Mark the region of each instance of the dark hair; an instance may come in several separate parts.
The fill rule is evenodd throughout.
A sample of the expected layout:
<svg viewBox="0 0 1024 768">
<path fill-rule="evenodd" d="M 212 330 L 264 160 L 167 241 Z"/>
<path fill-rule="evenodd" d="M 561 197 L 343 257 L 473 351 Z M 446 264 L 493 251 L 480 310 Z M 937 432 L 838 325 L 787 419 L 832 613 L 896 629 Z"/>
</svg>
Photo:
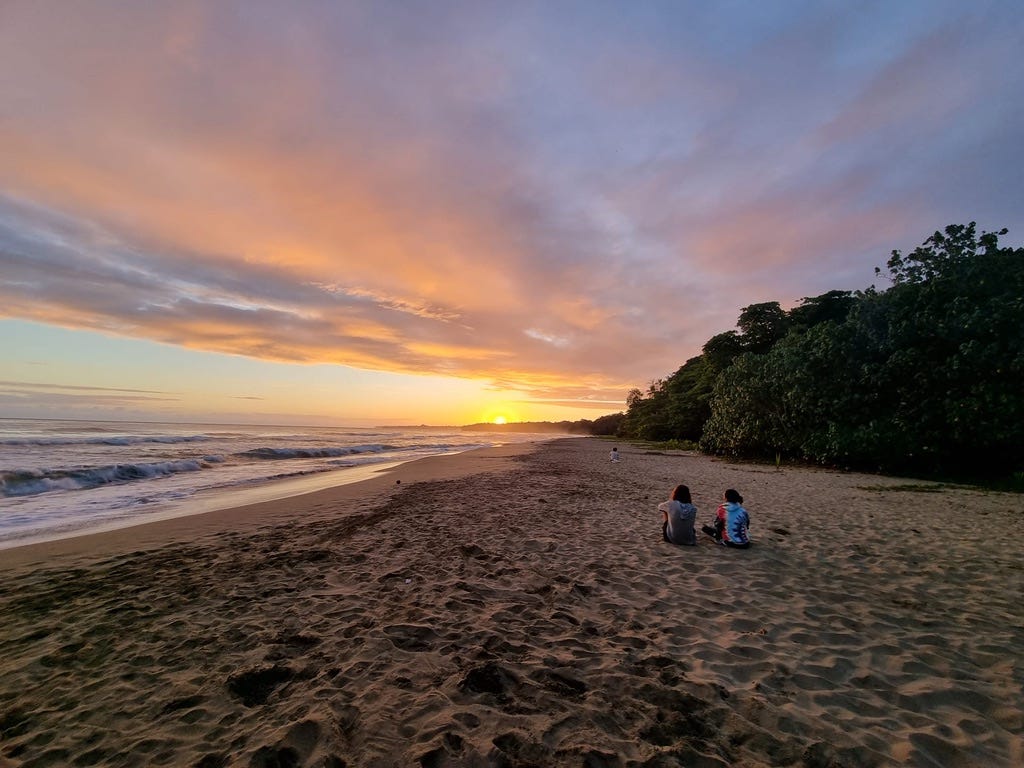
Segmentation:
<svg viewBox="0 0 1024 768">
<path fill-rule="evenodd" d="M 737 503 L 742 504 L 743 500 L 742 496 L 734 489 L 729 488 L 725 492 L 724 497 L 727 502 Z"/>
<path fill-rule="evenodd" d="M 677 485 L 672 494 L 671 499 L 687 504 L 692 503 L 690 489 L 685 485 Z"/>
</svg>

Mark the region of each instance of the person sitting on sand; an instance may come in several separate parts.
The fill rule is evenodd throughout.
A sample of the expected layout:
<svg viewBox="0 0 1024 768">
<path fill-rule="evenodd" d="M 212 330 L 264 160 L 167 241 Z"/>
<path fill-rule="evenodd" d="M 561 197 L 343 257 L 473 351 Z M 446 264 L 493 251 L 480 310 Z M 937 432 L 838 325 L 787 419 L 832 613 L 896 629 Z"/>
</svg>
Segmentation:
<svg viewBox="0 0 1024 768">
<path fill-rule="evenodd" d="M 663 539 L 668 542 L 679 545 L 696 545 L 694 526 L 697 510 L 692 503 L 690 489 L 685 485 L 677 485 L 674 490 L 670 500 L 661 503 L 658 508 L 663 514 Z"/>
<path fill-rule="evenodd" d="M 736 548 L 749 548 L 750 542 L 748 537 L 749 517 L 747 511 L 741 506 L 744 498 L 734 489 L 726 489 L 724 496 L 724 503 L 717 508 L 715 526 L 703 525 L 701 530 L 725 546 Z"/>
<path fill-rule="evenodd" d="M 612 447 L 610 455 L 610 460 L 613 462 L 619 462 L 620 459 L 617 447 Z"/>
</svg>

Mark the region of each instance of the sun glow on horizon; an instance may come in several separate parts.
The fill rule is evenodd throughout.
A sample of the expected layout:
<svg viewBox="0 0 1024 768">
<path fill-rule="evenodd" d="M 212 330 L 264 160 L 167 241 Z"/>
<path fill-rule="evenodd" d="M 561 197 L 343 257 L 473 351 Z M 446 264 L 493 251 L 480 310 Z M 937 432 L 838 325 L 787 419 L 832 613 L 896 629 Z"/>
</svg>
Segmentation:
<svg viewBox="0 0 1024 768">
<path fill-rule="evenodd" d="M 507 417 L 500 415 L 494 418 L 493 423 L 499 425 L 503 425 L 507 423 Z"/>
</svg>

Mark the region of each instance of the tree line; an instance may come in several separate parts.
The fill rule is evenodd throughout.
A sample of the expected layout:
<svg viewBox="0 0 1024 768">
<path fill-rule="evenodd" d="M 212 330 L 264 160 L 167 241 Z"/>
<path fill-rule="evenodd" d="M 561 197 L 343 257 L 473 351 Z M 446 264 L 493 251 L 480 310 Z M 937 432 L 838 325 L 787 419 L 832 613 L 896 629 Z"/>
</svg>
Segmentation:
<svg viewBox="0 0 1024 768">
<path fill-rule="evenodd" d="M 709 453 L 751 458 L 790 459 L 858 469 L 965 476 L 1002 474 L 1024 470 L 1024 248 L 999 247 L 998 238 L 1007 231 L 977 233 L 974 221 L 936 232 L 909 254 L 893 251 L 885 272 L 875 270 L 890 283 L 884 290 L 834 291 L 804 299 L 787 312 L 775 301 L 743 307 L 734 330 L 717 334 L 670 376 L 628 393 L 626 413 L 604 417 L 601 433 L 613 426 L 616 436 L 648 440 L 690 440 Z"/>
</svg>

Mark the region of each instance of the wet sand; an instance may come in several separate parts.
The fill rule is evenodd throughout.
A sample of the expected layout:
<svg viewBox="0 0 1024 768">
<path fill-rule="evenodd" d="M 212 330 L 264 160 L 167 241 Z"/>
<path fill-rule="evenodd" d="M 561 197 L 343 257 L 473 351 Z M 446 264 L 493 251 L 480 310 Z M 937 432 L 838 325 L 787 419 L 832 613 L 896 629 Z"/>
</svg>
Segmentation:
<svg viewBox="0 0 1024 768">
<path fill-rule="evenodd" d="M 1014 766 L 1024 763 L 1024 548 L 1016 534 L 1024 507 L 1020 496 L 851 473 L 737 464 L 679 452 L 656 453 L 620 442 L 621 463 L 608 462 L 609 442 L 582 438 L 477 451 L 403 465 L 371 481 L 248 507 L 39 546 L 0 551 L 0 766 L 123 766 Z M 701 522 L 709 520 L 725 487 L 737 487 L 752 518 L 752 550 L 726 550 L 704 537 L 695 548 L 662 543 L 657 505 L 679 481 L 691 486 Z"/>
</svg>

